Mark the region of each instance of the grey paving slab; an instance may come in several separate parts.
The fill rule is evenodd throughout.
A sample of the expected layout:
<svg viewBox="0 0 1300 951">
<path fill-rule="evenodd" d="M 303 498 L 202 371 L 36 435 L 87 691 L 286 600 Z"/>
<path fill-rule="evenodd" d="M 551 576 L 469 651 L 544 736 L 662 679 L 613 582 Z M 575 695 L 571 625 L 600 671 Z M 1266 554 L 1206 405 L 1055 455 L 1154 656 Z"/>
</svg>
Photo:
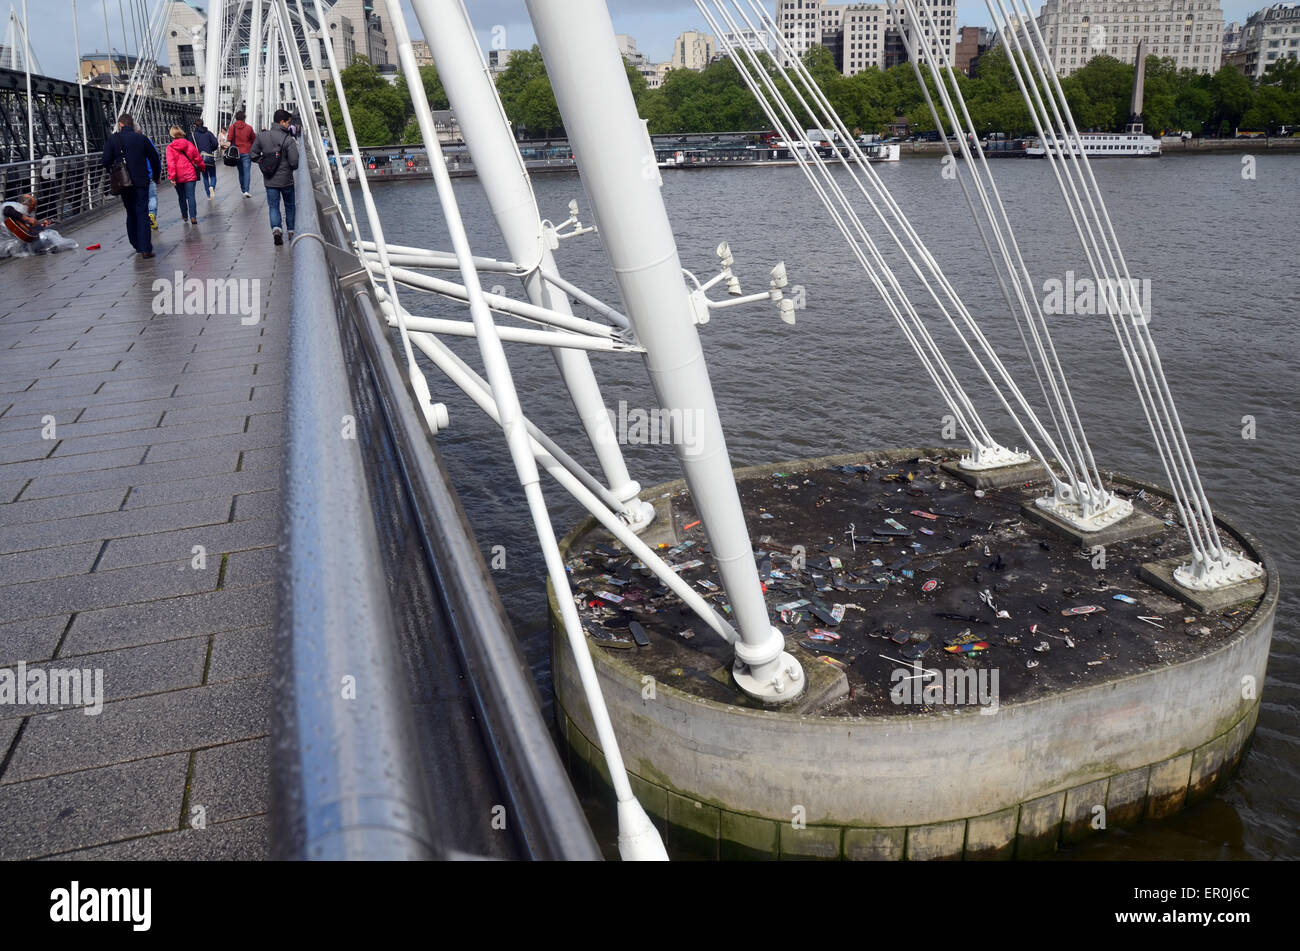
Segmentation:
<svg viewBox="0 0 1300 951">
<path fill-rule="evenodd" d="M 0 783 L 0 788 L 9 783 L 110 765 L 128 758 L 144 758 L 267 735 L 270 685 L 264 677 L 200 687 L 105 704 L 100 714 L 89 716 L 77 709 L 29 719 Z"/>
<path fill-rule="evenodd" d="M 25 859 L 178 828 L 189 755 L 185 752 L 24 782 L 0 784 L 0 859 Z"/>
<path fill-rule="evenodd" d="M 0 273 L 25 289 L 22 308 L 0 312 L 0 667 L 23 663 L 103 672 L 105 702 L 99 716 L 46 707 L 0 710 L 0 757 L 13 748 L 0 780 L 0 857 L 163 858 L 266 858 L 266 799 L 267 674 L 277 591 L 275 577 L 286 345 L 289 252 L 271 246 L 262 197 L 246 202 L 227 190 L 227 200 L 200 204 L 200 227 L 182 226 L 164 210 L 152 262 L 130 255 L 119 214 L 91 224 L 103 250 L 2 263 Z M 261 321 L 244 325 L 237 315 L 158 314 L 152 288 L 154 278 L 173 279 L 179 269 L 183 277 L 260 278 Z M 191 791 L 208 801 L 206 829 L 186 828 L 180 813 L 191 762 L 196 772 Z M 206 567 L 191 565 L 195 545 L 206 548 Z M 55 424 L 54 439 L 40 438 L 50 416 Z"/>
<path fill-rule="evenodd" d="M 218 683 L 269 674 L 271 666 L 273 629 L 268 626 L 261 627 L 218 633 L 213 636 L 207 678 L 207 683 Z"/>
<path fill-rule="evenodd" d="M 283 454 L 279 446 L 246 451 L 242 453 L 241 462 L 241 471 L 269 468 L 279 470 L 282 464 Z"/>
<path fill-rule="evenodd" d="M 123 506 L 127 509 L 180 502 L 193 499 L 221 496 L 230 497 L 237 494 L 268 490 L 278 490 L 279 480 L 277 472 L 265 470 L 245 471 L 203 475 L 175 481 L 158 481 L 133 487 Z"/>
<path fill-rule="evenodd" d="M 218 569 L 222 555 L 277 544 L 279 537 L 279 525 L 269 520 L 244 520 L 203 526 L 170 532 L 108 540 L 97 566 L 101 570 L 165 562 L 188 563 L 195 557 L 194 546 L 202 546 L 209 566 L 214 571 Z"/>
<path fill-rule="evenodd" d="M 91 861 L 261 861 L 270 859 L 268 820 L 264 815 L 228 822 L 208 825 L 206 829 L 187 828 L 181 831 L 144 836 L 113 844 L 54 855 L 53 859 L 64 861 L 82 860 Z"/>
<path fill-rule="evenodd" d="M 154 410 L 148 412 L 96 420 L 74 421 L 81 413 L 54 413 L 21 417 L 23 424 L 4 428 L 0 433 L 0 445 L 16 444 L 42 438 L 41 434 L 52 416 L 55 436 L 61 440 L 138 430 L 147 430 L 159 426 L 163 415 L 161 411 Z"/>
<path fill-rule="evenodd" d="M 0 478 L 9 477 L 20 474 L 31 477 L 106 469 L 118 466 L 132 466 L 143 460 L 148 447 L 134 446 L 120 449 L 55 458 L 42 458 L 39 465 L 34 465 L 35 459 L 14 460 L 12 465 L 0 464 Z"/>
<path fill-rule="evenodd" d="M 28 619 L 0 625 L 0 664 L 8 665 L 23 661 L 42 661 L 53 657 L 61 637 L 68 627 L 70 615 Z"/>
<path fill-rule="evenodd" d="M 32 581 L 0 587 L 0 622 L 147 602 L 157 603 L 161 599 L 214 590 L 218 579 L 215 571 L 193 569 L 186 565 L 161 563 L 91 573 L 72 580 L 59 578 Z"/>
<path fill-rule="evenodd" d="M 201 686 L 209 652 L 209 638 L 201 636 L 139 647 L 67 657 L 61 655 L 57 660 L 41 663 L 27 663 L 25 670 L 61 671 L 65 676 L 74 670 L 81 672 L 81 695 L 75 698 L 82 706 L 116 701 Z M 45 714 L 71 708 L 77 704 L 57 702 L 68 698 L 47 697 L 47 704 L 0 705 L 0 719 Z"/>
<path fill-rule="evenodd" d="M 204 439 L 172 442 L 156 445 L 150 448 L 147 458 L 149 462 L 159 462 L 198 457 L 206 457 L 210 454 L 223 452 L 227 450 L 243 451 L 275 447 L 282 445 L 282 434 L 279 430 L 269 431 L 242 432 L 234 435 Z"/>
<path fill-rule="evenodd" d="M 207 420 L 164 427 L 137 429 L 98 435 L 61 438 L 58 446 L 53 455 L 57 457 L 86 452 L 94 452 L 130 446 L 153 446 L 168 442 L 227 435 L 244 432 L 245 417 L 228 418 Z"/>
<path fill-rule="evenodd" d="M 274 584 L 254 588 L 220 590 L 148 603 L 77 612 L 64 640 L 63 649 L 68 655 L 151 643 L 178 638 L 272 624 L 275 615 L 276 595 Z"/>
<path fill-rule="evenodd" d="M 138 488 L 152 484 L 185 481 L 212 473 L 213 477 L 234 472 L 239 463 L 239 451 L 231 450 L 203 459 L 189 458 L 160 463 L 145 463 L 95 471 L 75 472 L 62 475 L 40 476 L 30 480 L 21 497 L 28 500 L 85 492 L 107 487 Z"/>
<path fill-rule="evenodd" d="M 0 536 L 0 553 L 33 549 L 83 540 L 151 533 L 227 521 L 230 510 L 229 502 L 221 499 L 203 499 L 182 503 L 60 519 L 55 522 L 43 522 L 14 526 Z"/>
<path fill-rule="evenodd" d="M 196 751 L 188 803 L 191 810 L 196 806 L 203 806 L 208 823 L 229 821 L 267 813 L 269 787 L 267 776 L 269 770 L 270 738 L 263 738 L 204 749 Z"/>
<path fill-rule="evenodd" d="M 273 490 L 236 495 L 232 521 L 252 519 L 278 519 L 279 511 L 279 490 Z"/>
<path fill-rule="evenodd" d="M 97 557 L 105 546 L 100 540 L 70 545 L 0 555 L 0 587 L 36 580 L 69 577 L 90 571 Z"/>
<path fill-rule="evenodd" d="M 121 508 L 126 499 L 126 492 L 115 488 L 52 498 L 18 501 L 0 507 L 0 527 L 50 521 L 58 519 L 116 511 Z"/>
</svg>

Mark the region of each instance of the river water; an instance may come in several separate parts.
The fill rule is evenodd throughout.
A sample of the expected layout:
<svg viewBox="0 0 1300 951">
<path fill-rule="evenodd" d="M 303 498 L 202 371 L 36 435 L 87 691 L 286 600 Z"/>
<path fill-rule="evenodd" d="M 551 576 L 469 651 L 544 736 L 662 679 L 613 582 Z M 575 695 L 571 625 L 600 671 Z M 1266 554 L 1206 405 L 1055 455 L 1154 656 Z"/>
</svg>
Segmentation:
<svg viewBox="0 0 1300 951">
<path fill-rule="evenodd" d="M 1239 155 L 1168 156 L 1156 161 L 1115 159 L 1092 163 L 1134 278 L 1149 281 L 1151 327 L 1208 494 L 1217 509 L 1256 536 L 1280 565 L 1283 588 L 1255 743 L 1238 774 L 1214 796 L 1170 819 L 1112 832 L 1060 853 L 1061 858 L 1226 859 L 1300 857 L 1300 638 L 1300 528 L 1295 499 L 1300 453 L 1300 281 L 1299 156 L 1260 154 L 1250 178 Z M 944 405 L 902 335 L 796 167 L 664 171 L 664 193 L 684 265 L 704 279 L 716 271 L 715 245 L 729 241 L 745 293 L 766 290 L 768 269 L 784 259 L 791 284 L 805 288 L 806 305 L 791 328 L 766 303 L 717 312 L 701 332 L 733 464 L 744 465 L 885 447 L 941 444 Z M 543 569 L 529 518 L 499 430 L 430 365 L 429 378 L 436 399 L 448 404 L 452 426 L 437 440 L 485 555 L 503 545 L 507 564 L 494 577 L 544 694 L 549 690 Z M 947 274 L 1032 399 L 1032 375 L 957 182 L 943 178 L 938 156 L 875 167 Z M 1104 317 L 1054 316 L 1053 333 L 1099 465 L 1166 483 L 1109 323 Z M 1004 159 L 993 169 L 1035 284 L 1087 274 L 1085 261 L 1046 162 Z M 581 461 L 595 465 L 548 352 L 515 344 L 508 348 L 522 402 L 530 417 Z M 450 248 L 432 181 L 378 185 L 374 191 L 388 242 Z M 565 241 L 556 255 L 564 276 L 618 307 L 622 306 L 597 234 Z M 609 406 L 655 407 L 642 361 L 634 355 L 607 354 L 593 358 Z M 459 179 L 455 188 L 477 255 L 506 257 L 477 180 Z M 589 207 L 576 173 L 534 176 L 541 216 L 563 221 L 571 197 Z M 680 474 L 669 447 L 629 446 L 624 449 L 633 476 L 645 487 Z M 990 427 L 1006 443 L 1017 442 L 1013 426 L 983 384 L 969 389 Z M 552 482 L 545 489 L 558 534 L 568 531 L 581 512 Z M 464 310 L 421 294 L 404 298 L 413 313 L 466 317 Z M 472 339 L 452 346 L 475 366 L 480 365 Z M 1254 439 L 1242 438 L 1247 415 L 1254 418 Z"/>
</svg>

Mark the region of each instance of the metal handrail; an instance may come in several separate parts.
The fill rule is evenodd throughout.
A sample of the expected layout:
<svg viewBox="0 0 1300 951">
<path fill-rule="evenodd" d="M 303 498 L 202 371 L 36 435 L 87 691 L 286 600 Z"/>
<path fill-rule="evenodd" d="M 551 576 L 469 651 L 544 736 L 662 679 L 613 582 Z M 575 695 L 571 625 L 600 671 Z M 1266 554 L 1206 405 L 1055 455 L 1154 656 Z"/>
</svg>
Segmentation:
<svg viewBox="0 0 1300 951">
<path fill-rule="evenodd" d="M 425 433 L 405 378 L 399 371 L 362 263 L 351 254 L 336 208 L 326 191 L 311 186 L 329 172 L 316 167 L 314 154 L 306 150 L 297 176 L 299 237 L 295 243 L 285 474 L 285 570 L 278 654 L 280 674 L 273 767 L 275 853 L 286 858 L 411 858 L 464 856 L 465 846 L 453 840 L 428 792 L 429 779 L 412 759 L 424 737 L 412 712 L 394 643 L 397 637 L 377 554 L 375 518 L 355 442 L 339 442 L 339 416 L 350 412 L 337 321 L 351 321 L 370 373 L 358 385 L 372 389 L 381 422 L 396 449 L 399 482 L 411 505 L 424 562 L 408 569 L 428 573 L 441 619 L 465 672 L 493 781 L 506 804 L 517 855 L 542 859 L 596 859 L 601 856 L 545 725 L 535 692 L 488 571 L 435 447 Z M 346 669 L 368 670 L 385 684 L 388 692 L 364 710 L 354 706 L 340 719 L 337 672 Z M 460 782 L 454 768 L 426 749 L 437 782 Z"/>
<path fill-rule="evenodd" d="M 85 154 L 51 157 L 35 162 L 22 161 L 0 164 L 0 200 L 9 201 L 22 194 L 33 193 L 37 201 L 36 219 L 52 219 L 55 229 L 62 229 L 82 218 L 99 213 L 107 207 L 120 208 L 120 202 L 109 190 L 109 170 L 101 166 L 102 152 L 93 152 Z M 166 160 L 162 158 L 163 149 L 159 148 L 162 181 L 167 182 Z"/>
<path fill-rule="evenodd" d="M 320 292 L 333 282 L 312 201 L 299 206 L 300 236 L 293 248 L 293 301 L 289 326 L 282 534 L 285 561 L 280 578 L 280 621 L 275 645 L 276 701 L 273 705 L 272 808 L 273 855 L 293 859 L 427 859 L 441 855 L 429 818 L 431 811 L 421 774 L 409 701 L 398 666 L 394 621 L 380 567 L 379 548 L 359 442 L 340 439 L 341 425 L 356 414 L 344 377 L 343 349 L 335 326 L 337 296 Z M 307 163 L 301 163 L 296 178 L 302 194 L 311 194 Z"/>
</svg>

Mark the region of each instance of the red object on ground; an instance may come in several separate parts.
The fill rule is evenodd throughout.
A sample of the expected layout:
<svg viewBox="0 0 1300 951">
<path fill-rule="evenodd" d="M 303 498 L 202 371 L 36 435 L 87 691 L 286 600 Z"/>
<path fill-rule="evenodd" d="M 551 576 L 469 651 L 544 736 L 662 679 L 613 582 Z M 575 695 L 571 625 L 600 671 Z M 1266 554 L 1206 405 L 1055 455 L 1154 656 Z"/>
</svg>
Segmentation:
<svg viewBox="0 0 1300 951">
<path fill-rule="evenodd" d="M 101 245 L 98 243 L 86 246 L 86 250 L 97 250 L 101 249 Z"/>
<path fill-rule="evenodd" d="M 690 530 L 696 527 L 701 524 L 700 519 L 693 522 L 684 526 L 684 530 Z"/>
</svg>

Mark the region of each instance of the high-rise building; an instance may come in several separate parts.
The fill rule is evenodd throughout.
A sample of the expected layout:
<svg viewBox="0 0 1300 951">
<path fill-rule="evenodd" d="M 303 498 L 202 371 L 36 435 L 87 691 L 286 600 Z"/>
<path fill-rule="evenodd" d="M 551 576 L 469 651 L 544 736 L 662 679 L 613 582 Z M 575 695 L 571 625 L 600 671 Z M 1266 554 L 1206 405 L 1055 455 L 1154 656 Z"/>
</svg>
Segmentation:
<svg viewBox="0 0 1300 951">
<path fill-rule="evenodd" d="M 1250 17 L 1242 29 L 1239 50 L 1242 70 L 1249 78 L 1259 79 L 1270 65 L 1282 59 L 1300 59 L 1300 3 L 1279 3 L 1257 12 Z"/>
<path fill-rule="evenodd" d="M 988 28 L 967 26 L 959 28 L 953 63 L 954 69 L 967 75 L 971 75 L 980 55 L 988 49 L 991 42 L 991 32 Z"/>
<path fill-rule="evenodd" d="M 434 65 L 430 48 L 427 42 L 421 40 L 417 41 L 413 40 L 411 45 L 414 59 L 418 66 L 427 66 Z"/>
<path fill-rule="evenodd" d="M 886 68 L 886 35 L 891 29 L 889 9 L 884 3 L 862 3 L 849 5 L 843 9 L 843 55 L 841 71 L 850 76 L 869 68 Z"/>
<path fill-rule="evenodd" d="M 713 36 L 692 30 L 684 32 L 678 36 L 674 43 L 673 54 L 667 65 L 671 69 L 679 69 L 702 70 L 709 64 L 715 51 L 716 42 Z"/>
<path fill-rule="evenodd" d="M 1178 67 L 1208 73 L 1216 72 L 1221 65 L 1224 23 L 1219 0 L 1046 0 L 1037 17 L 1037 26 L 1058 74 L 1067 75 L 1079 69 L 1095 56 L 1108 55 L 1126 63 L 1134 62 L 1139 40 L 1145 40 L 1148 56 L 1173 59 Z"/>
<path fill-rule="evenodd" d="M 812 47 L 822 43 L 822 0 L 779 0 L 776 11 L 775 23 L 794 54 L 801 57 Z"/>
<path fill-rule="evenodd" d="M 835 55 L 837 67 L 847 76 L 869 68 L 887 68 L 905 59 L 905 38 L 915 44 L 928 43 L 940 58 L 951 60 L 955 52 L 956 36 L 954 25 L 955 0 L 929 0 L 921 10 L 918 24 L 911 24 L 904 13 L 901 29 L 896 26 L 887 3 L 826 4 L 820 0 L 778 0 L 775 23 L 795 54 L 802 56 L 814 45 L 824 45 Z"/>
</svg>

